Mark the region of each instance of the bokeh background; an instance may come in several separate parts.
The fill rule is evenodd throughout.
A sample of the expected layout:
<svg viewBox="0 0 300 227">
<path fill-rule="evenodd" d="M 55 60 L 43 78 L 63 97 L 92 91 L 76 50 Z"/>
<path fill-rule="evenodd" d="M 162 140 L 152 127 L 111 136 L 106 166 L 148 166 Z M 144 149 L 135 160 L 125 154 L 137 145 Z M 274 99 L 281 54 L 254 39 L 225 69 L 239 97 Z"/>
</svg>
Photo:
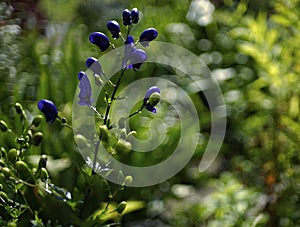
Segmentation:
<svg viewBox="0 0 300 227">
<path fill-rule="evenodd" d="M 197 108 L 201 125 L 201 139 L 192 159 L 185 168 L 172 178 L 158 185 L 142 188 L 127 188 L 114 199 L 118 202 L 124 200 L 135 201 L 131 212 L 122 216 L 107 218 L 106 223 L 116 219 L 126 226 L 300 226 L 300 124 L 299 120 L 300 102 L 300 19 L 300 0 L 243 0 L 239 1 L 179 0 L 118 1 L 98 0 L 26 0 L 22 1 L 0 1 L 0 118 L 17 131 L 21 127 L 14 110 L 15 102 L 21 103 L 29 117 L 38 114 L 37 101 L 44 98 L 54 101 L 62 115 L 71 123 L 72 105 L 75 91 L 78 85 L 77 73 L 85 68 L 85 58 L 92 56 L 100 57 L 101 53 L 88 42 L 88 35 L 95 31 L 106 31 L 106 21 L 115 19 L 121 22 L 121 13 L 123 9 L 137 7 L 141 13 L 140 23 L 134 27 L 133 35 L 138 36 L 145 28 L 154 27 L 159 31 L 158 41 L 169 42 L 188 49 L 206 63 L 222 89 L 226 103 L 228 121 L 225 139 L 221 151 L 211 167 L 205 172 L 198 172 L 198 166 L 210 134 L 210 113 L 203 93 L 190 94 Z M 59 122 L 50 125 L 43 122 L 40 128 L 44 135 L 40 146 L 29 149 L 28 158 L 46 153 L 51 161 L 47 167 L 51 175 L 51 180 L 54 184 L 71 192 L 74 200 L 80 200 L 86 189 L 86 176 L 81 170 L 85 162 L 77 150 L 74 143 L 73 132 L 61 126 Z M 156 152 L 152 157 L 127 154 L 124 161 L 147 165 L 167 154 L 169 150 L 178 141 L 178 129 L 174 125 L 174 130 L 169 133 L 169 145 L 160 149 L 167 151 L 163 154 Z M 44 198 L 44 207 L 52 203 L 57 210 L 56 215 L 45 212 L 35 220 L 59 220 L 61 225 L 69 225 L 67 218 L 72 216 L 71 205 L 58 205 L 49 198 Z M 169 69 L 145 63 L 137 74 L 139 78 L 172 75 Z M 0 146 L 6 149 L 13 148 L 15 141 L 2 132 L 0 136 Z M 0 213 L 0 221 L 28 219 L 25 214 L 6 216 Z M 96 204 L 107 199 L 100 187 L 91 200 Z M 128 83 L 135 79 L 132 75 L 124 80 Z M 91 207 L 86 216 L 95 211 Z"/>
</svg>

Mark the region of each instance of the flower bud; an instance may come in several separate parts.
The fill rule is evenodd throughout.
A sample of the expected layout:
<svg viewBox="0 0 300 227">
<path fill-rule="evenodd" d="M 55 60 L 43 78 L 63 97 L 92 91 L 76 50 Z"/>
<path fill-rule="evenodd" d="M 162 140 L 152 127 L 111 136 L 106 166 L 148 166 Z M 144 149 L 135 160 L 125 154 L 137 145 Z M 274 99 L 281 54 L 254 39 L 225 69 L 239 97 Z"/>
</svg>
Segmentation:
<svg viewBox="0 0 300 227">
<path fill-rule="evenodd" d="M 32 145 L 37 146 L 41 143 L 43 137 L 43 133 L 41 132 L 37 132 L 33 135 L 32 140 Z"/>
<path fill-rule="evenodd" d="M 101 75 L 102 73 L 102 67 L 98 60 L 97 59 L 93 57 L 89 57 L 86 61 L 86 67 L 90 69 L 96 74 Z"/>
<path fill-rule="evenodd" d="M 85 72 L 81 71 L 79 71 L 78 74 L 78 80 L 80 81 L 85 74 L 86 76 Z"/>
<path fill-rule="evenodd" d="M 122 152 L 123 153 L 128 153 L 132 148 L 132 147 L 131 143 L 126 141 L 122 139 L 121 139 L 119 140 L 118 140 L 116 144 L 115 149 L 118 153 Z"/>
<path fill-rule="evenodd" d="M 145 30 L 141 33 L 139 40 L 144 47 L 147 47 L 148 46 L 150 41 L 154 40 L 158 35 L 158 33 L 156 29 L 152 28 L 149 28 Z"/>
<path fill-rule="evenodd" d="M 107 27 L 110 32 L 111 32 L 112 36 L 114 39 L 118 39 L 119 38 L 120 28 L 119 23 L 117 21 L 113 20 L 114 21 L 110 21 L 107 23 Z"/>
<path fill-rule="evenodd" d="M 133 8 L 131 11 L 132 23 L 136 24 L 137 22 L 138 24 L 139 18 L 139 12 L 137 8 Z"/>
<path fill-rule="evenodd" d="M 38 107 L 40 111 L 44 114 L 46 118 L 46 122 L 48 122 L 53 123 L 57 117 L 58 116 L 58 112 L 56 107 L 54 103 L 52 101 L 45 99 L 43 99 L 38 102 Z"/>
<path fill-rule="evenodd" d="M 78 148 L 80 149 L 84 149 L 89 146 L 88 143 L 87 139 L 82 135 L 78 134 L 75 136 L 75 141 Z"/>
<path fill-rule="evenodd" d="M 122 201 L 122 202 L 118 204 L 117 208 L 117 212 L 120 214 L 122 214 L 125 209 L 127 204 L 126 201 Z"/>
<path fill-rule="evenodd" d="M 133 177 L 129 175 L 125 177 L 124 182 L 125 185 L 131 185 L 133 182 Z"/>
<path fill-rule="evenodd" d="M 89 40 L 92 44 L 98 45 L 97 46 L 101 49 L 99 50 L 103 51 L 107 50 L 110 45 L 110 42 L 107 36 L 104 34 L 100 32 L 95 32 L 91 34 L 90 33 Z"/>
<path fill-rule="evenodd" d="M 37 127 L 38 127 L 40 123 L 43 118 L 43 116 L 41 115 L 36 115 L 33 120 L 32 123 L 32 125 L 36 126 Z"/>
<path fill-rule="evenodd" d="M 45 170 L 47 169 L 43 167 L 40 169 L 41 173 L 41 178 L 40 176 L 41 180 L 45 180 L 49 179 L 49 175 L 47 170 Z"/>
<path fill-rule="evenodd" d="M 123 10 L 122 15 L 123 19 L 123 23 L 125 26 L 130 25 L 132 24 L 131 13 L 128 9 L 124 9 L 126 10 Z"/>
<path fill-rule="evenodd" d="M 0 129 L 2 132 L 6 132 L 8 129 L 8 127 L 5 121 L 1 120 L 0 121 Z"/>
<path fill-rule="evenodd" d="M 12 163 L 15 163 L 17 161 L 18 151 L 14 148 L 13 148 L 9 150 L 7 154 L 7 156 L 8 160 Z"/>
<path fill-rule="evenodd" d="M 46 168 L 47 160 L 47 155 L 43 154 L 40 159 L 38 165 L 39 168 Z"/>
<path fill-rule="evenodd" d="M 157 105 L 159 103 L 161 95 L 160 97 L 160 94 L 158 92 L 154 92 L 154 93 L 150 95 L 149 100 L 149 104 L 153 107 Z"/>
<path fill-rule="evenodd" d="M 100 131 L 101 140 L 107 142 L 110 136 L 111 135 L 109 130 L 108 129 L 106 125 L 102 125 L 99 127 Z"/>
<path fill-rule="evenodd" d="M 23 110 L 23 108 L 21 104 L 20 103 L 16 103 L 15 106 L 16 111 L 18 114 L 22 114 Z"/>
<path fill-rule="evenodd" d="M 32 171 L 31 171 L 26 163 L 22 161 L 18 161 L 15 163 L 15 167 L 18 171 L 18 173 L 21 179 L 26 181 L 30 180 L 28 181 L 33 181 L 33 178 Z"/>
<path fill-rule="evenodd" d="M 2 167 L 1 169 L 0 167 L 1 173 L 3 173 L 5 177 L 5 178 L 9 178 L 12 174 L 12 173 L 10 169 L 6 167 Z"/>
<path fill-rule="evenodd" d="M 141 49 L 135 49 L 132 53 L 130 60 L 131 63 L 133 68 L 135 69 L 139 69 L 142 64 L 146 61 L 147 57 L 147 55 L 145 51 Z"/>
</svg>

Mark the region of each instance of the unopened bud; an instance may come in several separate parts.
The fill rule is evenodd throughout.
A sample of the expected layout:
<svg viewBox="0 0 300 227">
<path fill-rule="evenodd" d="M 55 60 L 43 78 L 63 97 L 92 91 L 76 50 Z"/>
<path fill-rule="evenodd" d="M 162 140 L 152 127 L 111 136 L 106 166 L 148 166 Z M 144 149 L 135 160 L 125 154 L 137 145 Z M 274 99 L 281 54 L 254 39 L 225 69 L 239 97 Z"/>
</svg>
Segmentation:
<svg viewBox="0 0 300 227">
<path fill-rule="evenodd" d="M 120 214 L 122 214 L 125 209 L 127 204 L 126 201 L 122 201 L 122 202 L 118 204 L 117 208 L 117 212 Z"/>
<path fill-rule="evenodd" d="M 42 132 L 37 132 L 33 135 L 32 140 L 32 145 L 37 146 L 41 143 L 43 136 Z"/>
<path fill-rule="evenodd" d="M 32 125 L 36 126 L 37 127 L 38 127 L 43 118 L 43 116 L 41 115 L 36 115 L 33 120 L 32 123 Z"/>
<path fill-rule="evenodd" d="M 23 108 L 21 104 L 20 103 L 16 103 L 15 106 L 16 111 L 18 114 L 22 114 L 23 112 Z"/>
<path fill-rule="evenodd" d="M 119 141 L 118 139 L 117 145 L 116 143 L 115 149 L 118 153 L 120 152 L 124 153 L 128 153 L 130 151 L 132 147 L 131 143 L 121 139 Z"/>
<path fill-rule="evenodd" d="M 0 121 L 0 129 L 2 132 L 6 132 L 8 129 L 8 127 L 5 121 L 1 120 Z"/>
<path fill-rule="evenodd" d="M 157 105 L 159 103 L 161 95 L 157 92 L 154 92 L 154 93 L 150 95 L 149 100 L 149 104 L 153 107 Z"/>
</svg>

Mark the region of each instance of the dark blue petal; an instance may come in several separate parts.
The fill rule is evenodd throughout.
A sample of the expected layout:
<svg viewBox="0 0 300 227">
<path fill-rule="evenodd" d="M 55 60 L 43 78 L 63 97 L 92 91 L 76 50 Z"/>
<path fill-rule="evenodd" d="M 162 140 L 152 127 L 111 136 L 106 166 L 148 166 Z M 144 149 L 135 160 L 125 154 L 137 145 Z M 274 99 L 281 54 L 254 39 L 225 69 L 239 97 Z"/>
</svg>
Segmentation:
<svg viewBox="0 0 300 227">
<path fill-rule="evenodd" d="M 86 67 L 87 67 L 92 70 L 95 74 L 101 75 L 102 73 L 102 67 L 96 58 L 93 57 L 89 57 L 86 61 Z"/>
<path fill-rule="evenodd" d="M 91 43 L 96 45 L 101 49 L 99 50 L 104 51 L 110 46 L 110 42 L 107 36 L 104 34 L 100 32 L 95 32 L 91 34 L 90 33 L 89 39 Z"/>
<path fill-rule="evenodd" d="M 78 96 L 79 100 L 78 104 L 82 106 L 88 105 L 86 106 L 91 106 L 93 101 L 94 101 L 92 97 L 92 93 L 91 86 L 90 82 L 87 76 L 85 74 L 80 81 L 79 85 L 80 91 Z"/>
<path fill-rule="evenodd" d="M 52 101 L 44 99 L 43 99 L 38 102 L 38 107 L 40 111 L 44 114 L 46 118 L 46 122 L 48 122 L 53 123 L 57 117 L 58 116 L 58 112 L 56 107 Z"/>
<path fill-rule="evenodd" d="M 132 24 L 131 13 L 128 9 L 124 9 L 126 10 L 123 10 L 122 15 L 123 19 L 123 23 L 125 26 L 130 25 Z"/>
<path fill-rule="evenodd" d="M 114 21 L 110 21 L 107 23 L 107 27 L 108 29 L 111 33 L 113 38 L 115 39 L 119 38 L 120 28 L 119 23 L 117 21 L 113 20 Z"/>
<path fill-rule="evenodd" d="M 150 41 L 154 40 L 158 35 L 158 33 L 156 29 L 154 28 L 149 28 L 145 30 L 141 33 L 139 40 L 139 43 L 140 41 L 142 45 L 146 47 L 147 46 L 148 46 Z"/>
<path fill-rule="evenodd" d="M 132 53 L 132 54 L 130 58 L 130 63 L 131 63 L 133 68 L 135 69 L 139 69 L 142 64 L 146 61 L 147 57 L 147 55 L 145 51 L 141 49 L 135 49 Z"/>
<path fill-rule="evenodd" d="M 139 12 L 137 8 L 133 8 L 131 11 L 132 23 L 136 23 L 134 24 L 138 23 L 139 19 Z"/>
<path fill-rule="evenodd" d="M 78 80 L 80 81 L 85 74 L 86 76 L 85 72 L 81 71 L 78 73 Z"/>
</svg>

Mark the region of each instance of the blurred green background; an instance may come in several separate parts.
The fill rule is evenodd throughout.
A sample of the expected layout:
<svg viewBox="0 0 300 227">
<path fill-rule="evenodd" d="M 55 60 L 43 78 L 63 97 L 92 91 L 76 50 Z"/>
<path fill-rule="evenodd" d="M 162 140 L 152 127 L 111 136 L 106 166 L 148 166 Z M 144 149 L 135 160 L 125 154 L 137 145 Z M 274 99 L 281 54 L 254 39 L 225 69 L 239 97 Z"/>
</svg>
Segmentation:
<svg viewBox="0 0 300 227">
<path fill-rule="evenodd" d="M 36 102 L 44 97 L 54 102 L 62 115 L 71 123 L 72 104 L 75 91 L 78 85 L 77 73 L 85 68 L 85 59 L 91 56 L 100 57 L 99 51 L 88 42 L 88 35 L 94 31 L 106 31 L 106 21 L 114 19 L 121 21 L 121 13 L 123 9 L 137 7 L 141 13 L 140 23 L 134 27 L 133 34 L 137 37 L 145 28 L 154 27 L 160 32 L 157 40 L 175 44 L 190 50 L 206 63 L 222 89 L 226 103 L 228 125 L 225 140 L 220 153 L 211 167 L 204 173 L 198 172 L 198 165 L 204 152 L 210 131 L 210 113 L 202 93 L 190 94 L 197 107 L 201 127 L 201 141 L 192 159 L 181 172 L 169 180 L 156 186 L 141 188 L 127 188 L 115 200 L 134 200 L 143 201 L 143 208 L 122 217 L 123 226 L 300 226 L 300 123 L 299 114 L 300 76 L 300 0 L 277 0 L 261 1 L 257 0 L 225 1 L 192 0 L 165 1 L 151 0 L 146 1 L 70 0 L 25 0 L 23 1 L 1 1 L 0 9 L 0 120 L 5 120 L 13 129 L 21 128 L 13 108 L 16 102 L 22 103 L 27 115 L 32 116 L 39 113 Z M 44 135 L 43 141 L 39 147 L 31 149 L 28 155 L 37 155 L 46 154 L 55 161 L 69 160 L 53 171 L 52 182 L 80 197 L 85 189 L 77 183 L 84 161 L 75 148 L 73 133 L 56 122 L 52 125 L 43 122 L 40 128 Z M 143 66 L 138 73 L 139 78 L 172 74 L 169 70 L 148 64 Z M 155 162 L 156 158 L 135 156 L 128 154 L 127 160 L 145 164 Z M 8 149 L 14 146 L 14 141 L 3 133 L 0 136 L 0 146 Z M 175 128 L 170 133 L 170 144 L 176 144 L 179 130 Z M 128 78 L 123 81 L 129 83 L 132 79 Z"/>
</svg>

